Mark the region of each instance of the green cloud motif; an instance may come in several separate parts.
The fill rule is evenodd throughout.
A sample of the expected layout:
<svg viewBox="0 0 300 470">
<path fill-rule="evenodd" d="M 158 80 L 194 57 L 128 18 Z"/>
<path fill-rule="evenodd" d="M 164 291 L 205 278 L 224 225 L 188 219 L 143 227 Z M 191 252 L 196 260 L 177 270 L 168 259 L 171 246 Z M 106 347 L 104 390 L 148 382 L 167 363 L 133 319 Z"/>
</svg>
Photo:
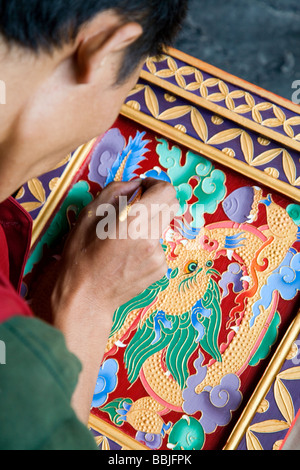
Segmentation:
<svg viewBox="0 0 300 470">
<path fill-rule="evenodd" d="M 177 191 L 177 195 L 180 205 L 180 210 L 177 216 L 182 216 L 189 210 L 193 218 L 190 227 L 200 229 L 204 224 L 204 213 L 213 214 L 217 208 L 219 203 L 226 197 L 226 176 L 221 170 L 217 170 L 210 161 L 205 158 L 190 151 L 187 152 L 184 164 L 182 164 L 182 150 L 176 146 L 169 147 L 169 143 L 163 139 L 157 139 L 159 143 L 156 148 L 161 166 L 165 168 L 168 176 L 171 182 Z M 198 184 L 190 185 L 192 180 Z M 189 202 L 193 199 L 197 198 L 197 201 Z"/>
</svg>

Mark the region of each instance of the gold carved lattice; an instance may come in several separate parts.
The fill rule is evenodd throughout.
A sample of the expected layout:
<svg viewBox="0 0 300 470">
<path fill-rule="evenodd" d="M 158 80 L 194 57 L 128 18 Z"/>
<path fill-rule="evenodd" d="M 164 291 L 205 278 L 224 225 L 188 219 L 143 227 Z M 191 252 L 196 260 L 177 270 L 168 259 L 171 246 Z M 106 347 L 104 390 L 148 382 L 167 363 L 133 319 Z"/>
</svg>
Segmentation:
<svg viewBox="0 0 300 470">
<path fill-rule="evenodd" d="M 165 95 L 165 99 L 170 105 L 169 109 L 160 112 L 160 103 L 153 88 L 149 85 L 139 84 L 130 93 L 126 104 L 136 110 L 140 110 L 140 104 L 137 100 L 133 100 L 132 97 L 143 91 L 146 106 L 149 114 L 159 121 L 171 121 L 185 116 L 190 115 L 192 125 L 196 133 L 204 143 L 213 146 L 229 143 L 239 138 L 244 161 L 250 166 L 257 168 L 264 166 L 280 158 L 282 159 L 282 166 L 286 177 L 291 186 L 300 186 L 300 176 L 298 176 L 296 166 L 293 158 L 287 149 L 280 147 L 266 150 L 255 156 L 253 138 L 245 129 L 239 128 L 233 128 L 218 132 L 209 139 L 208 132 L 208 126 L 204 116 L 195 106 L 189 104 L 176 106 L 175 100 L 171 99 L 169 94 Z M 268 175 L 274 178 L 278 178 L 279 174 L 278 169 L 269 166 L 265 171 Z M 271 142 L 259 136 L 257 140 L 260 145 L 265 148 Z M 222 150 L 234 158 L 234 153 L 230 147 Z M 178 124 L 175 127 L 183 132 L 187 132 L 185 126 Z M 213 122 L 218 126 L 219 122 L 216 118 Z"/>
<path fill-rule="evenodd" d="M 150 73 L 158 77 L 165 79 L 174 77 L 179 87 L 184 90 L 193 92 L 198 90 L 201 97 L 209 101 L 216 103 L 224 103 L 227 109 L 240 115 L 250 113 L 254 122 L 271 129 L 280 127 L 282 126 L 284 133 L 290 138 L 300 142 L 300 134 L 293 128 L 300 125 L 300 116 L 295 116 L 288 118 L 283 110 L 278 106 L 273 103 L 267 101 L 261 102 L 256 102 L 257 98 L 247 91 L 240 89 L 230 91 L 227 84 L 221 79 L 214 77 L 205 79 L 202 72 L 193 66 L 186 66 L 178 67 L 177 63 L 172 57 L 164 55 L 158 59 L 150 58 L 147 60 L 146 65 Z M 158 71 L 156 63 L 167 61 L 167 68 Z M 273 117 L 264 119 L 263 112 L 273 110 Z M 242 104 L 236 104 L 235 100 L 243 98 L 246 101 Z M 218 92 L 209 93 L 211 87 L 218 87 Z M 194 81 L 187 83 L 186 77 L 194 76 Z"/>
<path fill-rule="evenodd" d="M 41 208 L 45 203 L 47 198 L 46 191 L 44 184 L 39 178 L 34 178 L 27 183 L 27 187 L 32 197 L 36 199 L 33 201 L 22 201 L 25 194 L 25 190 L 24 186 L 22 186 L 15 197 L 25 210 L 30 213 L 36 210 Z M 56 188 L 59 183 L 59 177 L 52 177 L 48 182 L 48 186 L 51 192 Z M 63 166 L 70 161 L 71 156 L 70 154 L 62 160 L 52 171 L 57 169 Z"/>
<path fill-rule="evenodd" d="M 300 380 L 300 367 L 294 367 L 289 369 L 288 369 L 281 372 L 277 375 L 274 384 L 274 397 L 278 408 L 281 414 L 283 419 L 271 419 L 253 424 L 246 430 L 246 442 L 248 450 L 264 450 L 257 434 L 271 434 L 289 429 L 295 417 L 295 411 L 292 398 L 287 387 L 283 382 L 283 380 L 287 381 L 292 380 Z M 269 406 L 268 400 L 264 399 L 257 411 L 257 412 L 262 414 L 268 410 Z M 273 450 L 279 449 L 283 441 L 276 441 L 273 446 Z"/>
</svg>

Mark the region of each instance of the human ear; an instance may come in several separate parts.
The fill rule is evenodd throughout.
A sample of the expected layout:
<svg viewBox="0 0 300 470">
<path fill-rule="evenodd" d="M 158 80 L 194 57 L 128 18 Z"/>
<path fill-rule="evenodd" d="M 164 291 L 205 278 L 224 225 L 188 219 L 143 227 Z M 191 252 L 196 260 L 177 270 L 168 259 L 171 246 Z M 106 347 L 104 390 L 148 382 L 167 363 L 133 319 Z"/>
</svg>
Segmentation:
<svg viewBox="0 0 300 470">
<path fill-rule="evenodd" d="M 92 83 L 95 76 L 104 67 L 109 60 L 117 59 L 117 54 L 123 52 L 143 34 L 143 29 L 138 23 L 130 22 L 131 23 L 110 25 L 99 27 L 98 31 L 91 34 L 86 34 L 79 43 L 75 57 L 76 57 L 77 81 L 82 84 Z"/>
</svg>

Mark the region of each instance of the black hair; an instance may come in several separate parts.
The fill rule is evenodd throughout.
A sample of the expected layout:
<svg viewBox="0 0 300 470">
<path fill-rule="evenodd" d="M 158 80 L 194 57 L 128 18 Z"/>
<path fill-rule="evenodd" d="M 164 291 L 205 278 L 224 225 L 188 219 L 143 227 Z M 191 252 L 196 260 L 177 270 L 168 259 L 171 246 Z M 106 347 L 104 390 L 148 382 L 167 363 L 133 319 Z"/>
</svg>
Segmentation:
<svg viewBox="0 0 300 470">
<path fill-rule="evenodd" d="M 136 67 L 140 61 L 148 56 L 160 55 L 164 47 L 172 44 L 173 39 L 178 31 L 187 11 L 188 0 L 0 0 L 0 33 L 8 43 L 12 42 L 18 44 L 35 52 L 44 51 L 50 52 L 54 49 L 62 46 L 67 43 L 75 40 L 81 27 L 99 13 L 105 10 L 114 10 L 121 17 L 124 22 L 137 21 L 143 28 L 143 35 L 132 45 L 128 49 L 119 78 L 120 82 L 126 78 Z"/>
</svg>

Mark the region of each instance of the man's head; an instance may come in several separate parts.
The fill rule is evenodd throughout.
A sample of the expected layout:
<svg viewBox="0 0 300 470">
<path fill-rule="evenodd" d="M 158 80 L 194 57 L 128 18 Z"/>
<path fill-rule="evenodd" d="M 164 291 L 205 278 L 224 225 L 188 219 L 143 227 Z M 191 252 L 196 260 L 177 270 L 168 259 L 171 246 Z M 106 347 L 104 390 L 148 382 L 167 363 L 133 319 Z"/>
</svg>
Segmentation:
<svg viewBox="0 0 300 470">
<path fill-rule="evenodd" d="M 137 80 L 141 66 L 147 56 L 161 53 L 163 46 L 171 43 L 185 14 L 188 0 L 0 0 L 0 79 L 6 83 L 6 105 L 0 105 L 0 201 L 6 197 L 20 185 L 29 179 L 51 169 L 63 157 L 78 146 L 92 138 L 105 132 L 114 122 L 126 96 Z"/>
</svg>

